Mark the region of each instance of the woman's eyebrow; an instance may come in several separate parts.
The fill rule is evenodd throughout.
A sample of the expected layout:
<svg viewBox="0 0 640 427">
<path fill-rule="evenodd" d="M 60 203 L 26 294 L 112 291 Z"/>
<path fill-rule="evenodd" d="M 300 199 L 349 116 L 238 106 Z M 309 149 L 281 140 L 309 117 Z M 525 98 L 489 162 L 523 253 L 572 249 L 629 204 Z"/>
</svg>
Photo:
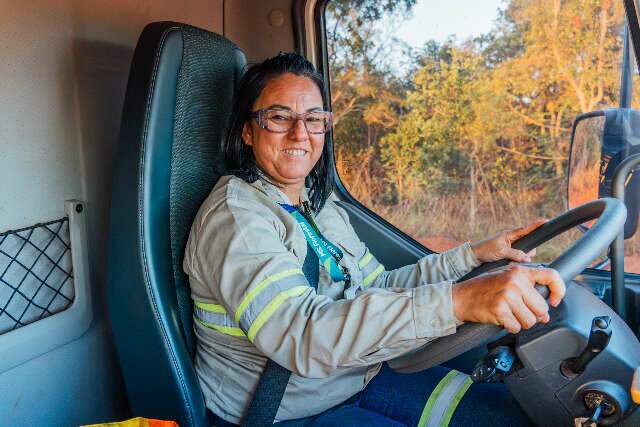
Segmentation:
<svg viewBox="0 0 640 427">
<path fill-rule="evenodd" d="M 274 109 L 283 110 L 292 111 L 291 108 L 288 107 L 283 105 L 277 104 L 273 104 L 269 106 L 265 109 Z"/>
<path fill-rule="evenodd" d="M 272 104 L 265 109 L 269 109 L 282 110 L 289 111 L 293 111 L 291 108 L 283 105 L 277 104 Z M 322 107 L 314 107 L 307 109 L 306 112 L 321 111 L 323 111 Z"/>
</svg>

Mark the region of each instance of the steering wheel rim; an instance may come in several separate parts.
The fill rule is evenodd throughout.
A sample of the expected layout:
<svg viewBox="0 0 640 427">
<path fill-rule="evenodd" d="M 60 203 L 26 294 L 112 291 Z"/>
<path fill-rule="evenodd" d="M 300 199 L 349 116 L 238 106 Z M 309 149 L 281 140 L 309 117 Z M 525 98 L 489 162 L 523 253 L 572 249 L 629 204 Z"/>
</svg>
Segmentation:
<svg viewBox="0 0 640 427">
<path fill-rule="evenodd" d="M 558 272 L 567 285 L 609 246 L 623 227 L 626 219 L 626 209 L 624 203 L 612 198 L 602 198 L 582 205 L 559 215 L 513 243 L 512 247 L 527 252 L 564 232 L 592 219 L 597 219 L 596 223 L 568 249 L 548 266 Z M 464 323 L 454 334 L 436 339 L 415 350 L 388 362 L 391 368 L 402 373 L 414 373 L 441 364 L 491 339 L 507 333 L 501 326 L 475 323 Z M 505 259 L 480 265 L 459 280 L 464 281 L 499 267 L 507 265 L 510 261 Z M 545 286 L 535 285 L 538 292 L 546 299 L 550 290 Z"/>
</svg>

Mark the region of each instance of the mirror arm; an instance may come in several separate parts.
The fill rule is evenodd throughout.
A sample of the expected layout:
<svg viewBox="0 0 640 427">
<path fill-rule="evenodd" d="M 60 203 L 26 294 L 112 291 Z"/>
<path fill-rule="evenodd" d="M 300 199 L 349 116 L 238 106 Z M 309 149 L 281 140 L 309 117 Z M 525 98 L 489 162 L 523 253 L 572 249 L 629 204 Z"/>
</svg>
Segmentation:
<svg viewBox="0 0 640 427">
<path fill-rule="evenodd" d="M 611 259 L 609 255 L 606 255 L 608 256 L 598 263 L 590 267 L 590 268 L 598 270 L 601 270 L 608 266 L 611 262 Z"/>
<path fill-rule="evenodd" d="M 624 262 L 624 228 L 618 235 L 612 244 L 610 249 L 611 259 L 612 299 L 612 307 L 625 322 L 628 320 L 627 316 Z M 613 188 L 613 197 L 625 203 L 625 182 L 636 166 L 640 165 L 640 154 L 636 154 L 624 160 L 616 169 L 614 173 L 612 188 Z"/>
<path fill-rule="evenodd" d="M 623 59 L 620 92 L 620 108 L 631 108 L 632 98 L 632 89 L 633 83 L 632 79 L 633 73 L 633 68 L 631 62 L 630 48 L 631 50 L 630 41 L 629 26 L 627 21 L 625 20 L 624 30 Z"/>
</svg>

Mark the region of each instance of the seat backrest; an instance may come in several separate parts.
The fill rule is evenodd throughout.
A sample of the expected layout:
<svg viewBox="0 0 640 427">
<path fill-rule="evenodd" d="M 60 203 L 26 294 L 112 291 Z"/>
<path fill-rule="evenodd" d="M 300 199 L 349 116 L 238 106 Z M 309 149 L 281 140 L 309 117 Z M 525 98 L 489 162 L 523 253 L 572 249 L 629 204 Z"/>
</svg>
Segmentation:
<svg viewBox="0 0 640 427">
<path fill-rule="evenodd" d="M 133 415 L 176 420 L 181 427 L 207 425 L 206 408 L 193 366 L 194 338 L 192 328 L 192 306 L 187 278 L 182 269 L 182 259 L 191 224 L 199 207 L 223 171 L 223 161 L 220 150 L 232 105 L 233 94 L 246 62 L 242 51 L 223 37 L 191 26 L 170 22 L 148 24 L 141 35 L 133 57 L 124 105 L 118 157 L 114 179 L 111 213 L 108 270 L 109 307 L 114 337 Z"/>
</svg>

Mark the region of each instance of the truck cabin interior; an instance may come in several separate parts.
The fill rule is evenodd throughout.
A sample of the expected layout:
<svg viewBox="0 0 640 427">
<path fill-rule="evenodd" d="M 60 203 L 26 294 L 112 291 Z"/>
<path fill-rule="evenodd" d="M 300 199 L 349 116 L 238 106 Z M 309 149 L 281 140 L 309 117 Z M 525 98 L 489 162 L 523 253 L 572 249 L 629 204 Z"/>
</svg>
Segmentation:
<svg viewBox="0 0 640 427">
<path fill-rule="evenodd" d="M 347 212 L 353 228 L 388 271 L 413 263 L 425 256 L 545 215 L 550 221 L 516 243 L 524 252 L 539 248 L 535 264 L 550 264 L 570 286 L 550 323 L 513 335 L 494 325 L 466 323 L 455 333 L 388 363 L 395 371 L 408 373 L 443 364 L 467 374 L 477 381 L 503 381 L 534 425 L 640 425 L 640 278 L 636 252 L 637 205 L 631 190 L 634 155 L 636 55 L 640 37 L 635 1 L 606 1 L 584 8 L 581 1 L 509 1 L 491 6 L 490 26 L 456 37 L 428 35 L 417 44 L 402 28 L 418 33 L 421 19 L 439 19 L 444 6 L 428 1 L 384 2 L 353 0 L 198 0 L 172 1 L 36 0 L 2 3 L 0 18 L 0 94 L 0 327 L 0 426 L 69 426 L 112 422 L 141 417 L 176 421 L 181 426 L 210 426 L 211 420 L 194 365 L 193 307 L 188 278 L 181 268 L 184 250 L 195 213 L 225 170 L 221 148 L 239 79 L 249 66 L 281 52 L 298 52 L 312 62 L 327 80 L 326 108 L 333 111 L 334 131 L 327 135 L 336 174 L 335 202 Z M 606 35 L 612 39 L 595 47 L 594 73 L 572 76 L 560 60 L 577 56 L 560 48 L 568 39 L 585 52 Z M 554 4 L 555 32 L 537 46 L 528 29 L 545 20 L 544 10 Z M 488 99 L 512 99 L 519 88 L 513 77 L 533 68 L 566 70 L 565 74 L 533 71 L 517 101 L 506 106 Z M 585 118 L 597 118 L 603 137 L 582 138 L 597 143 L 580 145 Z M 460 281 L 507 265 L 506 260 L 481 265 Z M 463 2 L 469 20 L 482 21 L 470 2 Z M 579 160 L 585 146 L 594 151 L 597 161 Z M 451 27 L 462 28 L 468 22 L 450 15 Z M 530 87 L 545 78 L 545 91 Z M 540 102 L 532 93 L 550 97 Z M 610 163 L 611 177 L 602 171 Z M 611 190 L 620 180 L 622 191 Z"/>
</svg>

